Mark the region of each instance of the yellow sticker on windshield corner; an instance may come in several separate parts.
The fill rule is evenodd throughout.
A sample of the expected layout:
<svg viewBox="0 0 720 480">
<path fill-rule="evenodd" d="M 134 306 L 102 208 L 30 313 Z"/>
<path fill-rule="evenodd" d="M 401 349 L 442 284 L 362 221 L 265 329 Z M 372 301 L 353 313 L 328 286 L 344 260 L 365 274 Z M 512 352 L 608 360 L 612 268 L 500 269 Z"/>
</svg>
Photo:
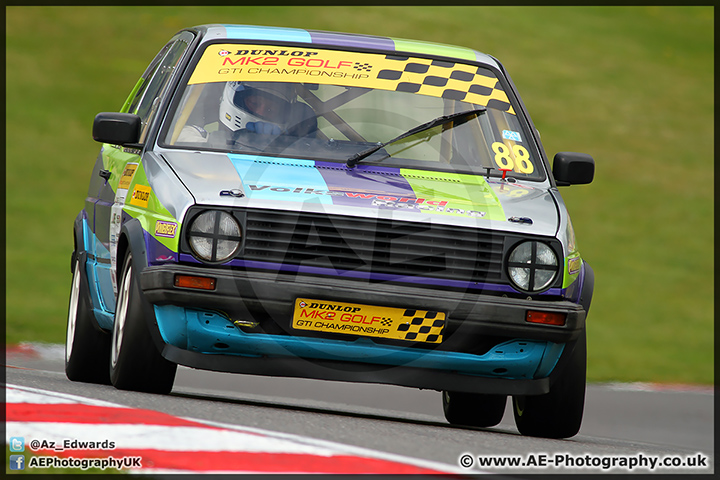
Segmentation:
<svg viewBox="0 0 720 480">
<path fill-rule="evenodd" d="M 374 306 L 340 302 L 298 298 L 295 304 L 292 326 L 296 329 L 320 332 L 346 334 L 429 343 L 441 343 L 443 329 L 445 325 L 445 313 L 441 312 L 389 307 Z"/>
<path fill-rule="evenodd" d="M 130 204 L 142 207 L 147 208 L 150 195 L 152 190 L 150 187 L 138 184 L 135 187 L 130 199 Z"/>
</svg>

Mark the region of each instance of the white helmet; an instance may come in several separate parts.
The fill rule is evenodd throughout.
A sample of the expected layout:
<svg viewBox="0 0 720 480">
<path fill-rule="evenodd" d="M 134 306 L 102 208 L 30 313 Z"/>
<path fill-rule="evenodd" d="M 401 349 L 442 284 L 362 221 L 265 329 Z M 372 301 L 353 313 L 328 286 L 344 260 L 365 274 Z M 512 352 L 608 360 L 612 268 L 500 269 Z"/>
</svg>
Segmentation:
<svg viewBox="0 0 720 480">
<path fill-rule="evenodd" d="M 248 123 L 259 122 L 275 125 L 282 131 L 286 129 L 291 112 L 292 106 L 296 101 L 297 96 L 293 85 L 284 83 L 264 82 L 244 82 L 232 81 L 226 83 L 220 105 L 219 115 L 222 123 L 232 131 L 247 128 Z"/>
</svg>

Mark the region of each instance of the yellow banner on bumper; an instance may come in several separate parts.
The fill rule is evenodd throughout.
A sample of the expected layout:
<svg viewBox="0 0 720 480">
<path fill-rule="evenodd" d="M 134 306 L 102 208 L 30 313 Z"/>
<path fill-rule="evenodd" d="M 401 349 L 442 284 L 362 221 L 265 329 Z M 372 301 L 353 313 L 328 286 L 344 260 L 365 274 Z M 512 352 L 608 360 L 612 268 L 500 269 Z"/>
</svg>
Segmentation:
<svg viewBox="0 0 720 480">
<path fill-rule="evenodd" d="M 430 343 L 441 343 L 446 316 L 443 312 L 366 305 L 302 298 L 297 298 L 295 304 L 292 326 L 296 329 L 330 333 L 337 333 Z"/>
</svg>

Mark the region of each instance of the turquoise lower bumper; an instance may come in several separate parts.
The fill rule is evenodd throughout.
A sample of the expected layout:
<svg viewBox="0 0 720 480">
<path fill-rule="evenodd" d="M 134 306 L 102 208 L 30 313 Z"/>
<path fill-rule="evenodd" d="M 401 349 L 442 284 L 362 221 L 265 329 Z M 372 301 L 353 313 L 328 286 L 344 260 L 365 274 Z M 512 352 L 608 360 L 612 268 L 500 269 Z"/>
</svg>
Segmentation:
<svg viewBox="0 0 720 480">
<path fill-rule="evenodd" d="M 424 368 L 473 375 L 512 379 L 534 379 L 547 377 L 555 366 L 565 345 L 543 341 L 517 339 L 499 344 L 482 355 L 455 352 L 418 349 L 376 344 L 369 338 L 360 338 L 350 341 L 280 335 L 256 334 L 245 333 L 217 313 L 174 306 L 154 306 L 160 332 L 165 342 L 184 350 L 211 355 L 216 354 L 258 357 L 297 357 L 341 361 L 359 362 L 382 365 Z"/>
</svg>

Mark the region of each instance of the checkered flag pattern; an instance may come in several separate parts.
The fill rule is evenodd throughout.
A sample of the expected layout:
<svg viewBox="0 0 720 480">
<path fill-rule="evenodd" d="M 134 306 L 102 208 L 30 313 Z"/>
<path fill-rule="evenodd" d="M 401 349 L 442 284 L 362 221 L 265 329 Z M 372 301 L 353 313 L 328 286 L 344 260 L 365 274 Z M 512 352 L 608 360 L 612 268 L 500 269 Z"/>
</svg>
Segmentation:
<svg viewBox="0 0 720 480">
<path fill-rule="evenodd" d="M 395 91 L 415 93 L 463 101 L 477 105 L 481 105 L 515 114 L 506 94 L 494 74 L 488 69 L 465 64 L 418 58 L 410 60 L 406 57 L 389 56 L 385 59 L 398 61 L 398 69 L 384 69 L 377 73 L 377 79 L 396 83 Z"/>
<path fill-rule="evenodd" d="M 442 340 L 442 333 L 445 323 L 444 315 L 441 317 L 439 313 L 434 311 L 420 311 L 407 309 L 404 313 L 397 328 L 398 332 L 406 332 L 404 340 L 418 341 L 429 343 L 440 343 Z"/>
<path fill-rule="evenodd" d="M 368 63 L 365 63 L 355 62 L 353 68 L 360 71 L 366 71 L 368 72 L 372 70 L 372 65 Z"/>
</svg>

